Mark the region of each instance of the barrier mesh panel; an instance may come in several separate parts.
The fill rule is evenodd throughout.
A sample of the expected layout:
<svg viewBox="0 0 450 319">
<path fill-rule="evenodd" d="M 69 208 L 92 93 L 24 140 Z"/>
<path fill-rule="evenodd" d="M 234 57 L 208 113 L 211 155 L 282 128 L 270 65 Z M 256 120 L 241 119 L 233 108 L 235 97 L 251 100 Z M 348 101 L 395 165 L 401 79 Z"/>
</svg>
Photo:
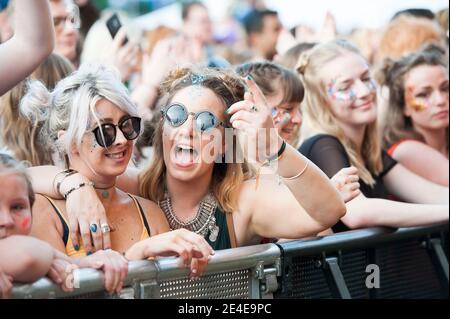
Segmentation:
<svg viewBox="0 0 450 319">
<path fill-rule="evenodd" d="M 361 250 L 362 251 L 347 252 L 342 254 L 341 263 L 341 270 L 343 274 L 345 281 L 350 293 L 351 297 L 355 299 L 370 299 L 370 292 L 366 286 L 366 279 L 368 274 L 365 271 L 368 264 L 371 264 L 368 260 L 368 255 L 367 251 Z"/>
<path fill-rule="evenodd" d="M 321 260 L 321 256 L 314 256 L 312 257 L 296 257 L 292 258 L 292 262 L 288 267 L 288 269 L 284 279 L 285 289 L 283 293 L 275 294 L 275 298 L 309 299 L 319 299 L 332 298 L 331 292 L 328 286 L 323 270 L 317 266 L 317 261 Z"/>
<path fill-rule="evenodd" d="M 183 279 L 176 280 L 162 281 L 160 285 L 160 290 L 161 298 L 180 299 L 220 299 L 247 299 L 252 298 L 251 293 L 251 286 L 252 282 L 250 269 L 243 270 L 239 270 L 221 273 L 218 274 L 206 275 L 195 280 Z"/>
<path fill-rule="evenodd" d="M 442 287 L 440 283 L 438 273 L 433 265 L 428 252 L 422 245 L 419 240 L 398 243 L 385 247 L 381 247 L 377 249 L 377 263 L 380 267 L 380 289 L 377 289 L 377 298 L 386 298 L 391 299 L 406 298 L 410 299 L 423 298 L 442 298 Z"/>
</svg>

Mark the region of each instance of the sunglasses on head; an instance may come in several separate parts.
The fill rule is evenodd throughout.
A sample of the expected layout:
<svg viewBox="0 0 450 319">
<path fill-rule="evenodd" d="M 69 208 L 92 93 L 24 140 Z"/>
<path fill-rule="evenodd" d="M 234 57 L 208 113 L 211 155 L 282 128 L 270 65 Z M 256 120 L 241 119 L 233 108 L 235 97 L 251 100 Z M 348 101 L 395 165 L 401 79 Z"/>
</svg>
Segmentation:
<svg viewBox="0 0 450 319">
<path fill-rule="evenodd" d="M 195 123 L 195 127 L 198 131 L 203 133 L 216 127 L 220 125 L 224 126 L 224 123 L 218 120 L 216 116 L 212 113 L 208 111 L 203 111 L 198 113 L 188 112 L 185 106 L 178 103 L 169 105 L 166 109 L 161 110 L 162 115 L 170 125 L 174 127 L 178 127 L 184 124 L 187 120 L 190 114 L 194 117 Z"/>
<path fill-rule="evenodd" d="M 139 136 L 141 127 L 141 118 L 137 117 L 126 117 L 119 121 L 117 125 L 109 123 L 105 123 L 95 128 L 92 132 L 94 135 L 97 142 L 100 146 L 105 148 L 111 146 L 115 142 L 117 134 L 117 126 L 127 140 L 135 140 Z"/>
</svg>

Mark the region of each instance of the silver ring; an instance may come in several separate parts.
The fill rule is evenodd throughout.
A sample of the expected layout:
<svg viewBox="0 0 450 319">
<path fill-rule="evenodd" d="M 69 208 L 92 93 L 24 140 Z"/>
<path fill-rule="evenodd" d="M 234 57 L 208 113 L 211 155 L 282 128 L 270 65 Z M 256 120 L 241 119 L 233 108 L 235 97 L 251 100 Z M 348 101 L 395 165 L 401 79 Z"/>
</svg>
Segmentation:
<svg viewBox="0 0 450 319">
<path fill-rule="evenodd" d="M 254 105 L 251 107 L 251 111 L 254 112 L 258 112 L 258 109 L 256 105 Z"/>
<path fill-rule="evenodd" d="M 102 224 L 101 227 L 102 233 L 109 233 L 111 230 L 109 225 L 107 224 Z"/>
</svg>

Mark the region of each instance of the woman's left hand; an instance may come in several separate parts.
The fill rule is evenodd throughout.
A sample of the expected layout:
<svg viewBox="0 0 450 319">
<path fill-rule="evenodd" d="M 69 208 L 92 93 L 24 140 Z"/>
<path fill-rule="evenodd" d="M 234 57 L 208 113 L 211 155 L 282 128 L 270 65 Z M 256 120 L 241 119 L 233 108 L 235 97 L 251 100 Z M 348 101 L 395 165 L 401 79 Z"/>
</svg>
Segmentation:
<svg viewBox="0 0 450 319">
<path fill-rule="evenodd" d="M 234 128 L 242 131 L 249 137 L 247 142 L 254 141 L 256 148 L 253 148 L 253 144 L 248 143 L 247 155 L 246 159 L 250 161 L 254 159 L 250 156 L 256 149 L 256 161 L 261 162 L 276 154 L 282 142 L 274 125 L 271 112 L 264 95 L 253 79 L 249 78 L 245 79 L 248 90 L 244 96 L 244 100 L 234 104 L 227 110 L 227 114 L 231 116 L 230 122 Z"/>
</svg>

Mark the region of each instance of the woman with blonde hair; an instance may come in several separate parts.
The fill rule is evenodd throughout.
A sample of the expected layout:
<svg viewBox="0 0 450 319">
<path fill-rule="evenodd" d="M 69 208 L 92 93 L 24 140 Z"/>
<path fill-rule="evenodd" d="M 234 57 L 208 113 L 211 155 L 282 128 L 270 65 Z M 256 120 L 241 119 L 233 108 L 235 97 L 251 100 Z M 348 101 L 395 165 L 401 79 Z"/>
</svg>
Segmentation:
<svg viewBox="0 0 450 319">
<path fill-rule="evenodd" d="M 295 149 L 282 140 L 275 129 L 268 105 L 263 95 L 253 80 L 242 81 L 235 73 L 207 68 L 195 69 L 186 68 L 173 71 L 162 85 L 163 99 L 162 118 L 154 136 L 154 160 L 149 167 L 141 172 L 130 169 L 118 179 L 118 186 L 130 192 L 158 202 L 167 218 L 171 229 L 185 228 L 204 236 L 212 247 L 216 250 L 261 243 L 262 238 L 299 238 L 314 235 L 334 225 L 345 212 L 343 201 L 326 176 Z M 72 195 L 66 205 L 75 225 L 85 228 L 83 220 L 92 216 L 102 217 L 101 207 L 91 194 L 93 189 L 83 188 Z M 254 149 L 257 161 L 272 166 L 280 178 L 265 175 L 253 177 L 245 162 L 240 160 L 239 148 L 234 139 L 242 140 L 245 134 L 256 144 Z M 64 180 L 61 188 L 72 187 L 82 181 L 87 182 L 86 178 L 77 174 Z M 60 170 L 49 167 L 34 169 L 35 176 L 55 176 Z M 47 183 L 34 183 L 37 189 L 58 195 Z M 243 160 L 256 159 L 245 152 Z M 259 129 L 263 134 L 252 135 Z"/>
<path fill-rule="evenodd" d="M 139 260 L 161 256 L 180 256 L 190 267 L 192 276 L 199 275 L 213 252 L 202 236 L 184 230 L 170 231 L 166 219 L 155 203 L 126 193 L 116 188 L 116 180 L 127 168 L 133 152 L 134 141 L 140 133 L 140 119 L 137 115 L 137 109 L 130 99 L 128 91 L 120 81 L 118 74 L 102 66 L 90 65 L 83 65 L 79 70 L 58 83 L 54 90 L 50 92 L 39 82 L 31 82 L 29 91 L 21 101 L 21 112 L 36 124 L 41 122 L 41 128 L 39 134 L 41 143 L 51 148 L 66 161 L 68 170 L 64 170 L 55 180 L 55 188 L 64 194 L 64 200 L 54 200 L 45 196 L 37 196 L 33 211 L 34 217 L 31 235 L 46 241 L 58 250 L 72 257 L 83 258 L 96 258 L 105 265 L 106 280 L 105 285 L 108 291 L 120 291 L 127 272 L 127 260 Z M 71 235 L 75 230 L 69 226 L 64 201 L 70 199 L 78 190 L 90 187 L 100 204 L 105 208 L 108 221 L 100 220 L 88 220 L 89 238 L 83 237 L 82 241 L 72 242 Z M 91 180 L 65 188 L 61 184 L 61 179 L 76 173 L 82 174 Z M 110 242 L 105 244 L 110 250 L 102 250 L 103 243 L 94 247 L 89 246 L 91 237 L 102 240 L 102 234 L 111 233 Z"/>
<path fill-rule="evenodd" d="M 33 166 L 59 164 L 54 162 L 51 151 L 45 148 L 38 140 L 37 132 L 39 131 L 39 127 L 33 125 L 33 123 L 20 115 L 19 105 L 22 98 L 26 92 L 27 84 L 32 80 L 36 80 L 41 81 L 48 89 L 53 89 L 58 82 L 74 71 L 72 64 L 64 57 L 53 52 L 31 75 L 13 88 L 0 98 L 0 143 L 14 153 L 14 157 L 20 160 L 29 162 Z"/>
<path fill-rule="evenodd" d="M 449 93 L 449 85 L 448 68 L 444 58 L 445 52 L 434 45 L 430 45 L 420 51 L 404 57 L 396 61 L 386 60 L 380 74 L 380 84 L 388 86 L 390 92 L 389 103 L 385 116 L 383 130 L 383 145 L 390 156 L 415 173 L 433 182 L 448 187 L 449 179 Z"/>
<path fill-rule="evenodd" d="M 448 188 L 431 183 L 410 171 L 382 151 L 377 130 L 376 85 L 371 75 L 367 62 L 353 45 L 343 40 L 338 40 L 319 45 L 302 58 L 299 69 L 305 86 L 306 94 L 304 105 L 304 115 L 311 128 L 311 132 L 302 132 L 302 137 L 310 136 L 303 143 L 300 150 L 330 177 L 342 168 L 352 165 L 358 168 L 361 184 L 361 194 L 347 204 L 347 214 L 334 229 L 335 231 L 381 225 L 395 227 L 407 227 L 448 221 Z M 408 203 L 395 202 L 387 199 L 390 193 Z"/>
</svg>

